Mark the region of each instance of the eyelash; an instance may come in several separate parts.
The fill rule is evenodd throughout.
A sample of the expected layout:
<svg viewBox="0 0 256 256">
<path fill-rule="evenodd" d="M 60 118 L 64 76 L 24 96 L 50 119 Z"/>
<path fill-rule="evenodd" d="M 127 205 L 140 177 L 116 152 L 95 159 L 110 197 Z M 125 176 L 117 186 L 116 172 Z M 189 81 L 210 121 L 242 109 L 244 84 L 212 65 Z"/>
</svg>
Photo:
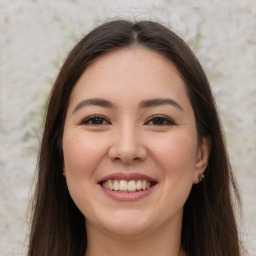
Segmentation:
<svg viewBox="0 0 256 256">
<path fill-rule="evenodd" d="M 176 125 L 176 124 L 173 120 L 168 117 L 161 115 L 157 115 L 150 117 L 150 119 L 144 123 L 145 125 L 164 126 L 172 125 Z M 108 125 L 112 123 L 105 117 L 100 115 L 92 115 L 82 120 L 80 124 L 85 125 L 99 126 L 100 125 Z M 154 122 L 151 124 L 149 123 Z M 92 123 L 95 122 L 97 123 Z M 156 122 L 158 123 L 153 123 Z"/>
<path fill-rule="evenodd" d="M 82 120 L 80 124 L 85 125 L 90 125 L 95 126 L 102 125 L 111 124 L 110 121 L 108 121 L 106 117 L 99 115 L 92 115 Z M 96 121 L 96 123 L 93 123 L 93 121 Z M 101 121 L 100 122 L 100 123 L 97 122 Z"/>
<path fill-rule="evenodd" d="M 170 118 L 166 116 L 160 115 L 156 115 L 151 117 L 150 118 L 149 120 L 144 123 L 147 125 L 163 126 L 173 125 L 176 125 L 176 123 Z M 150 124 L 150 122 L 153 122 L 156 121 L 159 123 L 155 124 Z M 158 122 L 160 121 L 160 123 Z"/>
</svg>

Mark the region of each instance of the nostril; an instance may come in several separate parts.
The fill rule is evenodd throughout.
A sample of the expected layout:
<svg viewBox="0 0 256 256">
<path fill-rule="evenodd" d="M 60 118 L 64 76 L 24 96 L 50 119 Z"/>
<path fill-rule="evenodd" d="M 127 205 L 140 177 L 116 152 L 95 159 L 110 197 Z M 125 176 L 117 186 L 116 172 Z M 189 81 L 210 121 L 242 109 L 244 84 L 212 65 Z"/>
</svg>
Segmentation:
<svg viewBox="0 0 256 256">
<path fill-rule="evenodd" d="M 116 162 L 120 162 L 119 161 L 123 163 L 124 164 L 129 164 L 140 161 L 142 160 L 138 157 L 133 157 L 135 158 L 129 157 L 115 157 L 111 159 L 113 160 L 112 161 Z"/>
<path fill-rule="evenodd" d="M 137 140 L 135 138 L 131 138 L 131 140 L 123 139 L 123 141 L 116 143 L 113 144 L 109 149 L 108 155 L 111 160 L 114 161 L 120 161 L 126 164 L 129 164 L 133 162 L 144 161 L 147 157 L 147 151 L 145 147 Z"/>
</svg>

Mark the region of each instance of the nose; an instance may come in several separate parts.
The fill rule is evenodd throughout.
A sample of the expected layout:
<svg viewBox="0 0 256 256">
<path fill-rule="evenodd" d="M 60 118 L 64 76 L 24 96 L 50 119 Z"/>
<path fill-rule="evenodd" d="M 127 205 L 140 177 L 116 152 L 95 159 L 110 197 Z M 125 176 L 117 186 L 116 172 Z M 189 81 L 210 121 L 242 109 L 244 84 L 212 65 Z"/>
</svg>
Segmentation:
<svg viewBox="0 0 256 256">
<path fill-rule="evenodd" d="M 108 154 L 109 158 L 114 161 L 119 161 L 125 164 L 131 164 L 135 162 L 144 161 L 147 157 L 147 151 L 145 146 L 143 142 L 142 136 L 139 136 L 138 132 L 135 128 L 128 126 L 115 131 L 115 133 L 111 139 L 112 143 Z"/>
</svg>

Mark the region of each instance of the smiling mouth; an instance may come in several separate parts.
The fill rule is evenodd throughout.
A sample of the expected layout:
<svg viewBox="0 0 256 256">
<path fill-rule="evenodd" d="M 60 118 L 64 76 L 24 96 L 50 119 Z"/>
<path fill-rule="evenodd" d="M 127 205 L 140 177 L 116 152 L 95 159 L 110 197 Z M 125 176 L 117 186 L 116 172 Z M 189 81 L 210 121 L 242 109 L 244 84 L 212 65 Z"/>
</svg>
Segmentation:
<svg viewBox="0 0 256 256">
<path fill-rule="evenodd" d="M 100 183 L 101 186 L 107 190 L 124 193 L 134 193 L 136 192 L 148 190 L 150 188 L 156 185 L 156 182 L 150 181 L 148 181 L 143 179 L 141 180 L 128 180 L 130 181 L 124 180 L 106 180 Z"/>
</svg>

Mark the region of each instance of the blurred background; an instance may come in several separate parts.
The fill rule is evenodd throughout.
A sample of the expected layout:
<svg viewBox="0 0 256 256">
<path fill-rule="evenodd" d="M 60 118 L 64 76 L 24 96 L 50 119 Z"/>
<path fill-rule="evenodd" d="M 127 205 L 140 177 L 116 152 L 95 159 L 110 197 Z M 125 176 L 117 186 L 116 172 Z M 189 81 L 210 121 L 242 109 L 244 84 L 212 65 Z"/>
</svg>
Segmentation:
<svg viewBox="0 0 256 256">
<path fill-rule="evenodd" d="M 256 94 L 256 7 L 255 0 L 154 0 L 126 0 L 11 0 L 0 0 L 0 256 L 26 255 L 26 250 L 28 235 L 28 228 L 27 207 L 33 191 L 33 179 L 36 168 L 37 154 L 42 128 L 44 110 L 48 94 L 59 70 L 67 54 L 79 39 L 91 29 L 104 21 L 115 18 L 148 19 L 159 21 L 171 27 L 190 45 L 202 64 L 209 78 L 216 100 L 224 130 L 231 161 L 241 193 L 243 206 L 243 216 L 240 222 L 240 232 L 250 256 L 256 256 Z"/>
</svg>

